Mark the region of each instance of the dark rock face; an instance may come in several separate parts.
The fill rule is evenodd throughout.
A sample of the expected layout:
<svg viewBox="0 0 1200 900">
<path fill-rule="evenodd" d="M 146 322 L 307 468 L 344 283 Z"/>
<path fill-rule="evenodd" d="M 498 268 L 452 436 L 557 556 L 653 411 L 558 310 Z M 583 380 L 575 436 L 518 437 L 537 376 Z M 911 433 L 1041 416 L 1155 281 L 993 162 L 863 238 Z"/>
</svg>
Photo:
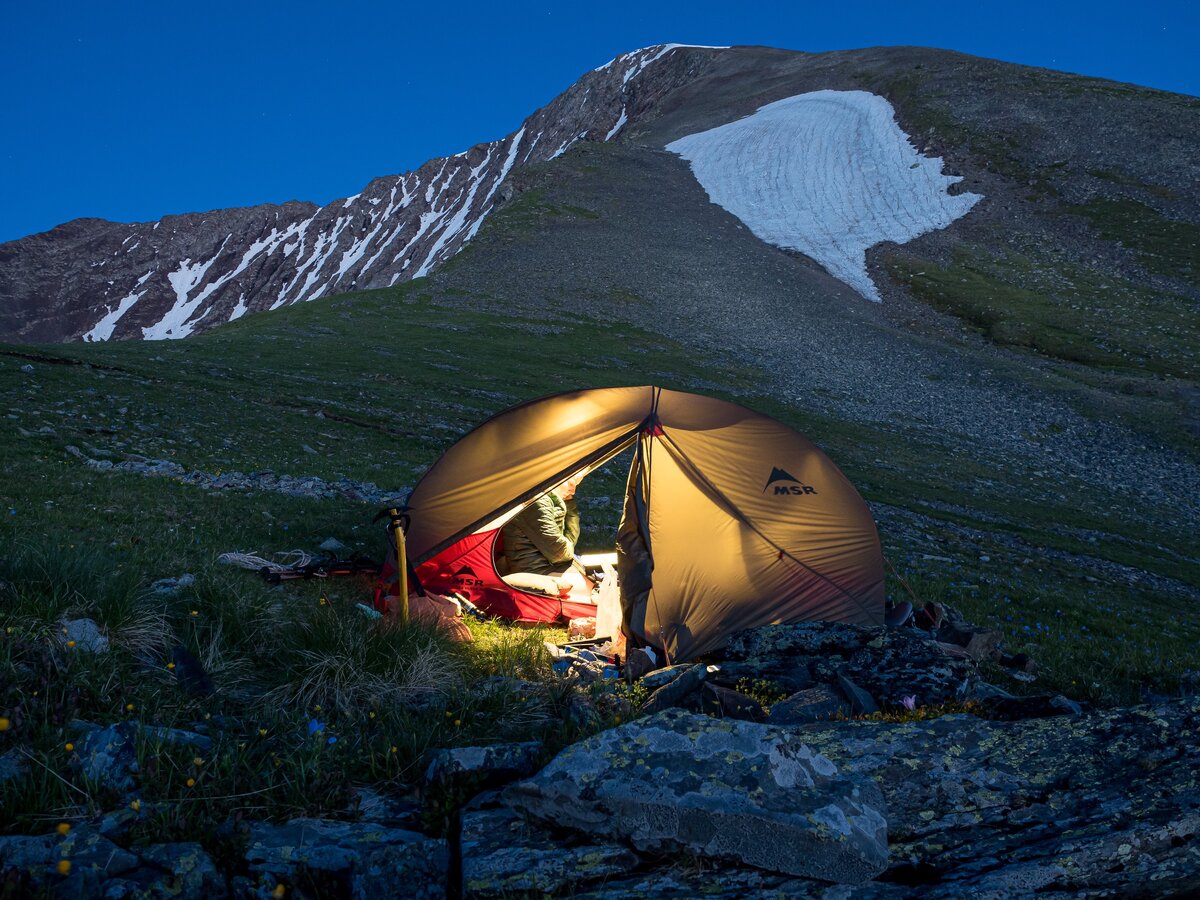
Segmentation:
<svg viewBox="0 0 1200 900">
<path fill-rule="evenodd" d="M 879 874 L 887 865 L 887 831 L 878 789 L 870 780 L 847 779 L 827 760 L 811 751 L 800 737 L 767 726 L 670 710 L 600 734 L 568 748 L 535 777 L 507 789 L 505 796 L 513 806 L 543 821 L 601 837 L 618 838 L 647 853 L 690 851 L 708 859 L 731 860 L 776 872 L 842 883 L 861 883 Z"/>
<path fill-rule="evenodd" d="M 404 895 L 415 898 L 445 897 L 448 856 L 447 842 L 410 831 L 367 824 L 357 824 L 315 819 L 294 819 L 283 825 L 256 823 L 251 826 L 245 858 L 252 872 L 292 880 L 301 872 L 321 873 L 336 880 L 347 896 L 363 897 L 394 896 L 398 885 L 404 885 Z"/>
<path fill-rule="evenodd" d="M 1090 896 L 1119 895 L 1157 883 L 1153 895 L 1184 894 L 1200 885 L 1200 767 L 1200 702 L 1193 700 L 1159 706 L 1101 711 L 1074 718 L 1055 717 L 1014 722 L 990 722 L 959 714 L 916 723 L 849 722 L 802 728 L 805 741 L 847 775 L 869 775 L 877 781 L 886 799 L 892 864 L 883 881 L 924 883 L 923 896 L 1005 897 L 1052 891 Z"/>
<path fill-rule="evenodd" d="M 503 784 L 528 775 L 534 771 L 542 748 L 538 741 L 474 747 L 445 748 L 431 754 L 425 777 L 426 786 L 451 787 L 470 784 L 479 788 Z"/>
<path fill-rule="evenodd" d="M 499 189 L 513 168 L 554 159 L 577 141 L 614 139 L 645 105 L 692 78 L 715 51 L 659 45 L 628 53 L 587 74 L 547 106 L 531 115 L 515 133 L 451 157 L 431 160 L 414 172 L 375 179 L 357 195 L 322 206 L 300 202 L 165 217 L 157 222 L 124 224 L 95 219 L 78 219 L 43 233 L 0 245 L 0 340 L 30 342 L 124 339 L 172 339 L 194 334 L 244 315 L 341 292 L 384 287 L 421 276 L 456 253 L 474 235 L 489 212 L 504 199 Z"/>
<path fill-rule="evenodd" d="M 888 629 L 884 627 L 815 622 L 805 622 L 736 632 L 731 638 L 726 653 L 733 663 L 722 666 L 723 672 L 773 679 L 785 685 L 813 682 L 837 687 L 857 715 L 873 712 L 877 706 L 897 708 L 906 705 L 906 700 L 920 706 L 929 706 L 967 697 L 978 678 L 976 663 L 964 652 L 960 654 L 914 628 Z"/>
<path fill-rule="evenodd" d="M 627 848 L 616 843 L 597 844 L 566 840 L 527 820 L 509 808 L 468 810 L 463 814 L 461 835 L 463 892 L 466 896 L 482 898 L 536 895 L 569 896 L 576 888 L 626 874 L 638 864 L 638 858 Z"/>
</svg>

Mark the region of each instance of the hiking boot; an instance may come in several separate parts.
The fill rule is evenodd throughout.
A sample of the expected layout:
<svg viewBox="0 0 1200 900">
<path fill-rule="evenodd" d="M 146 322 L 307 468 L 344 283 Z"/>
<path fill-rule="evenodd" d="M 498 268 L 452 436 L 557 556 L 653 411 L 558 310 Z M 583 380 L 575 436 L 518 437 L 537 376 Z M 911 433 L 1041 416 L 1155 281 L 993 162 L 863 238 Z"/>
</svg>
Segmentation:
<svg viewBox="0 0 1200 900">
<path fill-rule="evenodd" d="M 901 601 L 900 603 L 891 605 L 885 609 L 885 625 L 891 628 L 897 628 L 903 626 L 912 617 L 913 611 L 913 607 L 911 603 L 907 601 Z"/>
</svg>

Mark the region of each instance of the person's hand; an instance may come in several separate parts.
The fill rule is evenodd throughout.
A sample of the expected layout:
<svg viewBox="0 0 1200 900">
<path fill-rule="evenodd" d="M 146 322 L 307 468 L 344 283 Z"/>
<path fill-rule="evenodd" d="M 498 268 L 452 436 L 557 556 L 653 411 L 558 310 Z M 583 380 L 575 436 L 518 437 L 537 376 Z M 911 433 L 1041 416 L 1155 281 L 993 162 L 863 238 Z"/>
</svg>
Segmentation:
<svg viewBox="0 0 1200 900">
<path fill-rule="evenodd" d="M 563 483 L 560 489 L 561 498 L 565 501 L 573 499 L 575 495 L 578 483 L 578 479 L 572 478 Z"/>
</svg>

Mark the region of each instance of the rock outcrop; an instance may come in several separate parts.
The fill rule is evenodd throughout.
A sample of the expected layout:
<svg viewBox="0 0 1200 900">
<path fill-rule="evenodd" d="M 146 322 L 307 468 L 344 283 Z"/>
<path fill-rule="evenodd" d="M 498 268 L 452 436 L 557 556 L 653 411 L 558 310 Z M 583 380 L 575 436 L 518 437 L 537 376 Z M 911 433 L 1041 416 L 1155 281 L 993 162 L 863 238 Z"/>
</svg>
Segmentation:
<svg viewBox="0 0 1200 900">
<path fill-rule="evenodd" d="M 533 778 L 509 788 L 505 797 L 517 808 L 544 822 L 626 842 L 643 853 L 690 852 L 706 858 L 742 863 L 771 871 L 841 883 L 862 883 L 881 873 L 887 864 L 886 823 L 878 787 L 869 779 L 845 778 L 835 766 L 791 733 L 750 722 L 723 720 L 672 710 L 611 730 L 571 746 Z"/>
</svg>

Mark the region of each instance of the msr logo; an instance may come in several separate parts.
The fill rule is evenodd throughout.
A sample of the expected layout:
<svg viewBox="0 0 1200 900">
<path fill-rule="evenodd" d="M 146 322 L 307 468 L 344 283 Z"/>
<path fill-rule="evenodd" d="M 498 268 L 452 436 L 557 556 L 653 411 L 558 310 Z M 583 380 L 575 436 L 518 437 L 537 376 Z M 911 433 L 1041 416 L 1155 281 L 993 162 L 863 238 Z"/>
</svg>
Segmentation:
<svg viewBox="0 0 1200 900">
<path fill-rule="evenodd" d="M 764 493 L 773 488 L 773 495 L 799 495 L 810 494 L 814 495 L 818 492 L 812 487 L 804 484 L 784 470 L 774 467 L 764 487 Z"/>
<path fill-rule="evenodd" d="M 456 571 L 452 577 L 456 581 L 462 586 L 466 587 L 475 586 L 482 586 L 483 582 L 469 566 L 465 565 Z"/>
</svg>

